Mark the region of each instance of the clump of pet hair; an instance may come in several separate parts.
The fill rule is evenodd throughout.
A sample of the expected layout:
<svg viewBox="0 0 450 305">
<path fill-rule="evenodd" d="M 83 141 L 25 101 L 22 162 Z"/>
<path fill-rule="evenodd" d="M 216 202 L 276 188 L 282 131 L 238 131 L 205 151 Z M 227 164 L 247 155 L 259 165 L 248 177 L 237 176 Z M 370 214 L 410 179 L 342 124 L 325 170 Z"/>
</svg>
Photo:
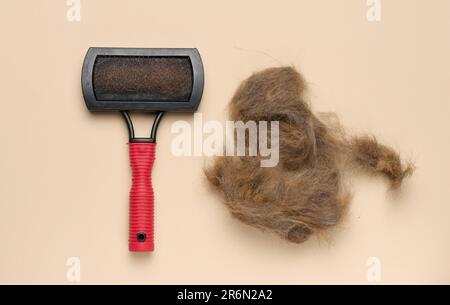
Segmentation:
<svg viewBox="0 0 450 305">
<path fill-rule="evenodd" d="M 399 188 L 404 178 L 412 174 L 414 167 L 410 164 L 403 164 L 398 154 L 393 149 L 378 143 L 374 137 L 365 136 L 357 137 L 347 137 L 339 124 L 333 124 L 313 114 L 305 98 L 306 84 L 302 76 L 292 67 L 268 68 L 252 75 L 240 85 L 230 103 L 230 118 L 234 121 L 279 121 L 279 164 L 274 167 L 260 167 L 261 156 L 217 157 L 204 169 L 208 181 L 223 195 L 225 203 L 233 216 L 245 223 L 263 230 L 273 232 L 282 238 L 295 243 L 304 242 L 313 234 L 322 232 L 340 223 L 344 217 L 351 195 L 344 178 L 351 167 L 357 166 L 367 172 L 383 176 L 387 178 L 392 188 Z"/>
</svg>

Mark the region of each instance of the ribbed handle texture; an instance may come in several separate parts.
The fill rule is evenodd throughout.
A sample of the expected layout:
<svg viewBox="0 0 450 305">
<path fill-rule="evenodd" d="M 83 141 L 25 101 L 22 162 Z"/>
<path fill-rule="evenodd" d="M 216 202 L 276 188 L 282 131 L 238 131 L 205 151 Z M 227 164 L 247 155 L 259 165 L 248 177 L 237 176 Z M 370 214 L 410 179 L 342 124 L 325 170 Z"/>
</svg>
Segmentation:
<svg viewBox="0 0 450 305">
<path fill-rule="evenodd" d="M 132 172 L 132 184 L 130 192 L 129 227 L 129 251 L 136 252 L 150 252 L 154 250 L 154 197 L 151 174 L 155 158 L 155 143 L 129 143 L 129 149 Z"/>
</svg>

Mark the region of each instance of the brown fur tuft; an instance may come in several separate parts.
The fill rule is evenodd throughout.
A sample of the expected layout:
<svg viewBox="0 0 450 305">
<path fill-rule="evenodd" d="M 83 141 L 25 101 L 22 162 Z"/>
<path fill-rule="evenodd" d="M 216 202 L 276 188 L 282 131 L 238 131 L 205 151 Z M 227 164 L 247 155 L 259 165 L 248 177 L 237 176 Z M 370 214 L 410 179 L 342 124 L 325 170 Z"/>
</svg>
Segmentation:
<svg viewBox="0 0 450 305">
<path fill-rule="evenodd" d="M 369 172 L 381 174 L 388 178 L 393 187 L 399 187 L 403 179 L 412 173 L 413 165 L 403 166 L 397 153 L 370 137 L 346 138 L 340 127 L 323 122 L 312 113 L 304 97 L 306 86 L 302 76 L 292 67 L 269 68 L 253 75 L 241 84 L 230 103 L 230 116 L 233 121 L 279 121 L 280 132 L 279 147 L 280 160 L 278 166 L 270 168 L 260 167 L 260 157 L 218 157 L 205 171 L 208 181 L 223 193 L 226 204 L 234 217 L 252 226 L 275 233 L 285 239 L 295 243 L 305 242 L 312 234 L 323 231 L 336 225 L 342 220 L 351 197 L 349 192 L 342 182 L 343 171 L 351 164 L 357 165 Z"/>
<path fill-rule="evenodd" d="M 389 179 L 392 188 L 395 189 L 401 186 L 403 179 L 413 174 L 414 168 L 413 164 L 409 163 L 407 165 L 403 165 L 398 154 L 393 149 L 378 143 L 374 137 L 369 137 L 365 137 L 355 138 L 351 140 L 351 145 L 353 161 L 358 165 L 359 165 L 369 172 L 382 175 Z"/>
</svg>

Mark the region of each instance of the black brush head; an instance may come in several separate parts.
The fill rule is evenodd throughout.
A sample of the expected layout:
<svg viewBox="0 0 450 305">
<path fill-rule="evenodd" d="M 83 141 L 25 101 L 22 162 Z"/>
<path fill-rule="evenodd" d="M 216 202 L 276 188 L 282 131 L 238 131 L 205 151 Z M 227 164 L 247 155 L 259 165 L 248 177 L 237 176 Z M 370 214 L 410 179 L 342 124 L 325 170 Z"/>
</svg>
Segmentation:
<svg viewBox="0 0 450 305">
<path fill-rule="evenodd" d="M 204 78 L 202 62 L 197 49 L 134 49 L 112 48 L 90 48 L 84 62 L 82 74 L 82 86 L 84 98 L 88 109 L 94 111 L 169 111 L 192 112 L 197 109 L 202 95 Z"/>
</svg>

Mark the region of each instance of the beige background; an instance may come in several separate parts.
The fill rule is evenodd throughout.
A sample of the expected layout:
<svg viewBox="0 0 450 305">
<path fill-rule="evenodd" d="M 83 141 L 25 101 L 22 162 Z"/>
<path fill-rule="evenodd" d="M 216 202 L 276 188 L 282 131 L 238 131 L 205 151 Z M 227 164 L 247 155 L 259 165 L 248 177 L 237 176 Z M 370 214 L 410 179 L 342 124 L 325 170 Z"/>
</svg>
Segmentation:
<svg viewBox="0 0 450 305">
<path fill-rule="evenodd" d="M 67 22 L 65 0 L 3 1 L 0 10 L 1 67 L 0 174 L 0 283 L 66 283 L 66 258 L 74 256 L 81 258 L 81 283 L 286 283 L 366 283 L 367 259 L 375 256 L 381 261 L 382 283 L 450 283 L 450 146 L 448 133 L 450 129 L 450 1 L 446 0 L 382 0 L 382 22 L 372 24 L 366 20 L 366 0 L 188 1 L 82 0 L 81 22 Z M 225 120 L 227 104 L 239 82 L 253 71 L 276 65 L 296 65 L 309 81 L 312 106 L 317 111 L 336 111 L 346 126 L 353 131 L 372 132 L 416 163 L 417 171 L 405 186 L 403 196 L 396 198 L 389 194 L 383 180 L 359 177 L 353 181 L 354 199 L 347 220 L 326 239 L 313 239 L 302 245 L 292 245 L 248 227 L 232 219 L 218 197 L 209 190 L 202 173 L 204 158 L 176 158 L 170 154 L 171 125 L 176 119 L 192 120 L 192 116 L 173 114 L 165 117 L 160 127 L 156 166 L 153 173 L 156 192 L 156 252 L 150 255 L 129 254 L 127 250 L 127 216 L 130 179 L 126 128 L 119 115 L 95 115 L 88 112 L 81 96 L 80 73 L 83 59 L 88 46 L 147 47 L 198 47 L 204 60 L 206 80 L 201 109 L 205 120 Z M 152 117 L 140 116 L 136 120 L 138 134 L 146 135 Z"/>
</svg>

